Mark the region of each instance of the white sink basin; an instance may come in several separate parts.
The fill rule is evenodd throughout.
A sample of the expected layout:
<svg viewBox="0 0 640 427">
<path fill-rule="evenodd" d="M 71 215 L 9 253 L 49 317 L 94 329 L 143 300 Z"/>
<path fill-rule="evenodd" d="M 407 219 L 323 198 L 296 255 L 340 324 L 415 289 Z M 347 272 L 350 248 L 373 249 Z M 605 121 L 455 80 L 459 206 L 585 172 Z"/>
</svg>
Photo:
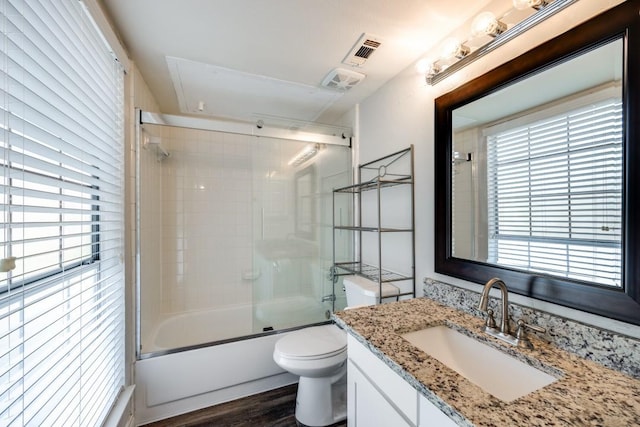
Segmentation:
<svg viewBox="0 0 640 427">
<path fill-rule="evenodd" d="M 556 381 L 556 378 L 509 355 L 446 326 L 435 326 L 421 330 L 404 334 L 401 336 L 411 343 L 495 397 L 506 402 L 510 402 Z"/>
</svg>

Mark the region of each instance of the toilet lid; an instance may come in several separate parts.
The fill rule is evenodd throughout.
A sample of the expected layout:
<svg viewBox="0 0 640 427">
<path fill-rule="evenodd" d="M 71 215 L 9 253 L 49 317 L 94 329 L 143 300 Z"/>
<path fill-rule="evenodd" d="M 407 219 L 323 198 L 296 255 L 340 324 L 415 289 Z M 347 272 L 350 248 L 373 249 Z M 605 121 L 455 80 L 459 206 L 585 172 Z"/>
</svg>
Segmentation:
<svg viewBox="0 0 640 427">
<path fill-rule="evenodd" d="M 281 356 L 293 359 L 318 358 L 330 357 L 346 350 L 347 342 L 346 333 L 334 325 L 325 325 L 323 326 L 311 327 L 291 333 L 276 342 L 275 349 Z"/>
</svg>

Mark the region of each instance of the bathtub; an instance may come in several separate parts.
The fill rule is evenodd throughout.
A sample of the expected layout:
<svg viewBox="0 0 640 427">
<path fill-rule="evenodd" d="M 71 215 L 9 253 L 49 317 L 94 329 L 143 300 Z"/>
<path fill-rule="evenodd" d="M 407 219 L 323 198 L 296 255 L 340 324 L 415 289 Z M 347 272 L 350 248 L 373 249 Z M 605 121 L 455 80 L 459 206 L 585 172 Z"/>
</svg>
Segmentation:
<svg viewBox="0 0 640 427">
<path fill-rule="evenodd" d="M 327 308 L 312 298 L 301 296 L 293 296 L 258 303 L 254 306 L 248 304 L 209 310 L 196 311 L 174 315 L 160 322 L 153 332 L 148 348 L 143 349 L 143 353 L 165 352 L 172 349 L 178 349 L 202 344 L 228 340 L 259 333 L 265 330 L 281 330 L 296 327 L 305 323 L 310 318 L 320 321 L 328 319 Z"/>
<path fill-rule="evenodd" d="M 283 332 L 237 340 L 237 337 L 249 334 L 264 327 L 272 327 L 277 330 L 290 328 L 306 310 L 316 310 L 323 320 L 325 308 L 314 300 L 304 297 L 291 297 L 258 305 L 254 311 L 251 305 L 181 314 L 163 320 L 155 330 L 151 341 L 151 348 L 145 349 L 142 359 L 136 362 L 135 373 L 136 424 L 140 425 L 243 397 L 273 389 L 297 382 L 299 378 L 283 370 L 273 361 L 273 352 L 276 341 L 289 332 Z M 281 316 L 283 306 L 296 307 L 291 316 Z"/>
<path fill-rule="evenodd" d="M 252 334 L 252 305 L 247 305 L 177 314 L 161 321 L 155 329 L 152 335 L 150 348 L 143 349 L 144 353 L 164 352 L 171 349 L 178 349 L 211 342 L 222 341 Z"/>
</svg>

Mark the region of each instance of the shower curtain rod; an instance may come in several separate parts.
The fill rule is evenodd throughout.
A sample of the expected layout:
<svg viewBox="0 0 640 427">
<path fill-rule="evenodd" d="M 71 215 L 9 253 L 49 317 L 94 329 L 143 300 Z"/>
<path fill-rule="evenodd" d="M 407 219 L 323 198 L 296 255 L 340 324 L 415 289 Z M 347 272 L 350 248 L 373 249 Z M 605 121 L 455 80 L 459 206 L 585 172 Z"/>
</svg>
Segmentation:
<svg viewBox="0 0 640 427">
<path fill-rule="evenodd" d="M 246 135 L 317 143 L 347 146 L 351 146 L 351 131 L 347 128 L 342 128 L 342 133 L 338 135 L 329 135 L 318 133 L 273 127 L 265 126 L 264 121 L 260 120 L 254 124 L 246 122 L 234 122 L 221 120 L 155 113 L 140 111 L 140 124 L 146 124 L 161 125 L 185 128 L 203 130 L 207 130 Z"/>
</svg>

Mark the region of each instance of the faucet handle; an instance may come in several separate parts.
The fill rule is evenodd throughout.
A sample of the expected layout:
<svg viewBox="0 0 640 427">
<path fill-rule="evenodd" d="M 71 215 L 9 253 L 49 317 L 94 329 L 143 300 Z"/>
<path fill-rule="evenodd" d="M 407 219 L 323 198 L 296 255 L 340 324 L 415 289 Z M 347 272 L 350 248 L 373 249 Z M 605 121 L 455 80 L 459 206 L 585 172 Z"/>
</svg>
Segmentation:
<svg viewBox="0 0 640 427">
<path fill-rule="evenodd" d="M 491 309 L 486 309 L 487 317 L 485 321 L 485 329 L 496 329 L 497 326 L 495 320 L 494 315 L 494 311 Z"/>
<path fill-rule="evenodd" d="M 518 346 L 523 347 L 529 348 L 533 348 L 533 346 L 526 335 L 526 329 L 530 329 L 536 332 L 545 333 L 546 329 L 542 327 L 535 325 L 527 324 L 523 319 L 519 319 L 516 323 L 517 325 L 517 329 L 515 338 Z"/>
</svg>

